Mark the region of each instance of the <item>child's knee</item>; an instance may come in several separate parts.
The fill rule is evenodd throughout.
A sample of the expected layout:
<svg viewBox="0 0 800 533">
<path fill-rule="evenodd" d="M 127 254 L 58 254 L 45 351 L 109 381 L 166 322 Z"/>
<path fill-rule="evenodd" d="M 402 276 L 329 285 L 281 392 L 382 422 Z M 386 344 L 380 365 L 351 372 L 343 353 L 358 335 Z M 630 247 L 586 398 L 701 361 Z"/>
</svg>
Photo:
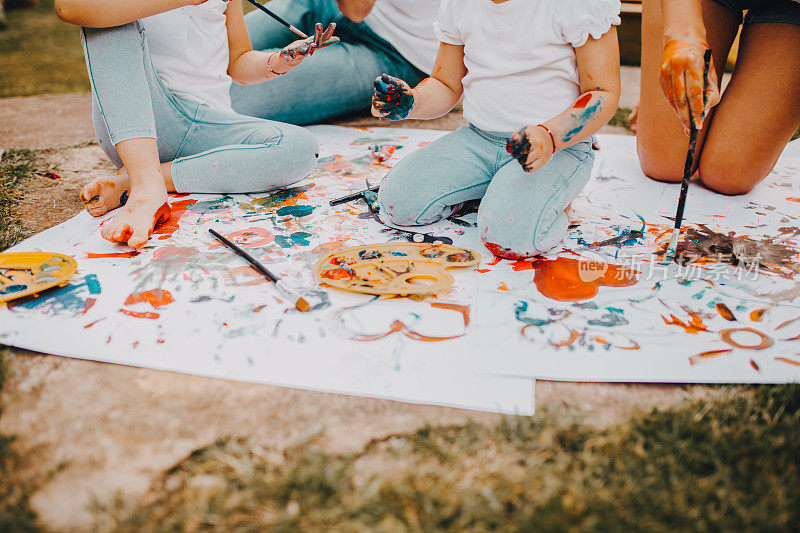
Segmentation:
<svg viewBox="0 0 800 533">
<path fill-rule="evenodd" d="M 281 142 L 281 146 L 286 150 L 287 161 L 289 164 L 284 180 L 279 186 L 284 186 L 295 182 L 309 175 L 315 169 L 319 155 L 319 143 L 312 133 L 300 127 L 290 128 L 285 130 Z"/>
<path fill-rule="evenodd" d="M 425 212 L 425 203 L 421 198 L 420 191 L 416 189 L 412 181 L 413 177 L 407 176 L 401 169 L 395 168 L 382 181 L 378 195 L 378 199 L 381 217 L 391 223 L 401 226 L 410 226 L 423 224 L 429 222 L 421 220 Z"/>
<path fill-rule="evenodd" d="M 546 213 L 536 210 L 525 213 L 515 213 L 510 210 L 486 208 L 482 205 L 478 215 L 478 230 L 486 248 L 496 256 L 507 259 L 518 260 L 527 258 L 541 254 L 551 249 L 559 243 L 565 234 L 568 224 L 567 215 L 562 211 L 555 213 Z"/>
</svg>

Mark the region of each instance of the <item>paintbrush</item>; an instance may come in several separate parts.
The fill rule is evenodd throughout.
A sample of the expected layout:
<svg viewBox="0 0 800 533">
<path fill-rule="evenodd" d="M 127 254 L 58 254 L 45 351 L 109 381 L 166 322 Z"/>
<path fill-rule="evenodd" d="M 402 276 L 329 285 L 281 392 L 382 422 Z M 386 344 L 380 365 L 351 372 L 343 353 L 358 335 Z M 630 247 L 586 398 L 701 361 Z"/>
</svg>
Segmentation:
<svg viewBox="0 0 800 533">
<path fill-rule="evenodd" d="M 675 224 L 670 242 L 666 250 L 665 257 L 665 263 L 672 262 L 676 256 L 678 239 L 679 239 L 688 191 L 689 181 L 691 177 L 694 164 L 698 133 L 693 120 L 690 120 L 690 137 L 682 180 L 681 188 L 677 210 L 675 218 Z M 703 97 L 705 106 L 707 96 L 705 92 L 705 87 L 707 83 L 711 59 L 711 50 L 707 48 L 704 58 L 704 64 L 703 81 L 704 93 Z"/>
<path fill-rule="evenodd" d="M 638 239 L 644 236 L 643 232 L 638 230 L 634 230 L 621 235 L 601 241 L 589 244 L 570 250 L 568 250 L 574 252 L 581 251 L 618 244 L 625 243 L 625 242 Z"/>
<path fill-rule="evenodd" d="M 276 14 L 269 10 L 263 5 L 255 0 L 246 0 L 256 7 L 297 35 L 306 40 L 309 36 L 307 35 L 299 29 L 292 25 Z"/>
<path fill-rule="evenodd" d="M 311 307 L 309 303 L 292 288 L 289 286 L 276 275 L 270 271 L 260 262 L 254 258 L 235 244 L 217 232 L 213 229 L 209 229 L 210 233 L 221 242 L 236 253 L 243 258 L 268 279 L 274 283 L 275 285 L 286 298 L 294 302 L 295 307 L 301 312 L 305 312 L 309 311 Z"/>
<path fill-rule="evenodd" d="M 381 185 L 374 185 L 376 186 L 368 187 L 367 189 L 334 199 L 329 202 L 330 206 L 335 206 L 344 203 L 352 201 L 357 200 L 363 197 L 365 193 L 370 192 L 378 192 Z"/>
</svg>

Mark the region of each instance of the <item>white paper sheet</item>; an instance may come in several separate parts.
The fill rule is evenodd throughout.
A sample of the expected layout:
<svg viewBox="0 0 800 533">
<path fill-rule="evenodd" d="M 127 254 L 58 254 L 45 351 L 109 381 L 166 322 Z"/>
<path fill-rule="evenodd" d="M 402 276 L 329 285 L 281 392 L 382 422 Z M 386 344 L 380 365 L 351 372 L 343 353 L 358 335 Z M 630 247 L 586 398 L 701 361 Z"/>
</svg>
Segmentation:
<svg viewBox="0 0 800 533">
<path fill-rule="evenodd" d="M 336 249 L 365 243 L 407 239 L 407 234 L 389 230 L 370 217 L 362 201 L 331 208 L 327 200 L 364 188 L 365 179 L 377 183 L 400 157 L 443 134 L 434 131 L 314 127 L 323 147 L 319 166 L 310 178 L 280 193 L 224 196 L 198 195 L 172 198 L 173 220 L 159 230 L 140 254 L 102 240 L 98 228 L 110 215 L 97 220 L 83 212 L 71 220 L 23 242 L 10 251 L 44 250 L 69 254 L 79 260 L 79 273 L 68 286 L 0 310 L 0 343 L 64 356 L 211 376 L 431 404 L 525 414 L 533 413 L 533 379 L 477 374 L 471 317 L 475 288 L 474 272 L 454 272 L 456 284 L 444 294 L 418 302 L 402 299 L 386 300 L 332 290 L 326 292 L 329 306 L 305 315 L 289 309 L 278 293 L 238 257 L 219 244 L 206 230 L 214 228 L 249 250 L 294 285 L 318 289 L 309 268 L 319 257 Z M 376 144 L 393 158 L 382 162 L 371 154 Z M 446 341 L 422 341 L 427 337 L 457 337 Z M 351 340 L 370 336 L 384 337 L 373 341 Z"/>
</svg>

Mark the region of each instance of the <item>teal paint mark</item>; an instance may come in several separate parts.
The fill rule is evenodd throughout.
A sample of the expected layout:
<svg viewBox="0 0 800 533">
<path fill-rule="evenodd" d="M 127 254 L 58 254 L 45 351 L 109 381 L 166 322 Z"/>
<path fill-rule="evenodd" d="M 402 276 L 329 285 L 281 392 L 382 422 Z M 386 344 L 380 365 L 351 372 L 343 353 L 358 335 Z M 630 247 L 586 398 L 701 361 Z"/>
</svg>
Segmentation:
<svg viewBox="0 0 800 533">
<path fill-rule="evenodd" d="M 287 236 L 281 235 L 275 236 L 274 242 L 283 248 L 290 248 L 296 246 L 309 246 L 309 240 L 312 236 L 312 234 L 305 232 L 296 232 Z"/>
<path fill-rule="evenodd" d="M 407 254 L 402 252 L 398 252 L 394 251 L 396 252 L 391 252 L 391 255 L 394 256 L 401 256 L 406 257 L 407 255 Z"/>
<path fill-rule="evenodd" d="M 623 317 L 621 310 L 612 308 L 606 308 L 609 312 L 604 314 L 598 319 L 589 320 L 588 324 L 596 326 L 610 327 L 621 326 L 629 324 L 628 320 Z"/>
<path fill-rule="evenodd" d="M 602 102 L 602 98 L 598 98 L 592 105 L 584 109 L 579 113 L 573 115 L 574 119 L 574 127 L 563 136 L 563 142 L 569 142 L 577 135 L 582 132 L 588 122 L 598 110 L 600 107 Z"/>
<path fill-rule="evenodd" d="M 203 215 L 222 211 L 226 211 L 234 205 L 235 201 L 231 196 L 226 195 L 218 198 L 187 205 L 187 210 L 197 214 Z"/>
<path fill-rule="evenodd" d="M 45 291 L 40 296 L 22 300 L 18 302 L 8 304 L 8 308 L 13 311 L 37 311 L 48 316 L 56 316 L 85 314 L 97 301 L 90 296 L 101 294 L 101 287 L 96 274 L 89 274 L 77 283 L 73 283 L 63 287 Z"/>
<path fill-rule="evenodd" d="M 540 327 L 555 322 L 551 319 L 543 319 L 526 316 L 529 306 L 528 301 L 520 301 L 515 304 L 515 316 L 518 321 L 527 324 L 538 326 Z"/>
<path fill-rule="evenodd" d="M 599 309 L 599 308 L 596 303 L 590 302 L 587 302 L 583 303 L 576 303 L 572 306 L 580 309 Z"/>
<path fill-rule="evenodd" d="M 285 216 L 304 217 L 311 214 L 315 210 L 316 206 L 306 205 L 295 205 L 293 206 L 286 206 L 279 209 L 276 214 L 279 216 Z"/>
</svg>

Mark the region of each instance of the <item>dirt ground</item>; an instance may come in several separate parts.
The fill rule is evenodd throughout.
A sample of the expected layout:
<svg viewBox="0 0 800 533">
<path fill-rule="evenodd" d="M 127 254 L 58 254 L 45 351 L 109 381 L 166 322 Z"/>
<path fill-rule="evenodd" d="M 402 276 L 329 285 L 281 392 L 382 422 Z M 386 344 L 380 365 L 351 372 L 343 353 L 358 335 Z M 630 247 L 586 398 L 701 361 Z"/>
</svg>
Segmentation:
<svg viewBox="0 0 800 533">
<path fill-rule="evenodd" d="M 246 439 L 253 445 L 281 447 L 311 439 L 332 453 L 361 449 L 368 441 L 391 434 L 413 431 L 426 424 L 439 425 L 461 423 L 471 419 L 486 422 L 498 421 L 498 415 L 447 408 L 424 406 L 185 375 L 71 359 L 16 350 L 10 363 L 10 378 L 3 393 L 4 414 L 0 423 L 0 432 L 18 435 L 16 446 L 24 459 L 25 476 L 50 476 L 33 497 L 32 504 L 45 526 L 58 530 L 81 530 L 91 525 L 90 503 L 108 500 L 118 493 L 128 500 L 142 495 L 158 474 L 195 449 L 226 435 Z M 26 184 L 22 209 L 27 227 L 36 233 L 74 216 L 82 207 L 76 196 L 81 186 L 96 173 L 112 167 L 97 145 L 84 145 L 93 138 L 87 94 L 74 94 L 0 100 L 0 148 L 50 148 L 41 154 L 61 178 L 38 177 Z M 588 419 L 602 425 L 615 422 L 642 408 L 668 407 L 687 398 L 709 394 L 711 388 L 668 385 L 626 384 L 586 384 L 537 382 L 536 409 L 564 404 L 581 410 Z M 453 129 L 464 122 L 457 112 L 436 121 L 403 123 L 403 127 Z M 376 121 L 363 116 L 346 124 L 375 125 Z"/>
</svg>

